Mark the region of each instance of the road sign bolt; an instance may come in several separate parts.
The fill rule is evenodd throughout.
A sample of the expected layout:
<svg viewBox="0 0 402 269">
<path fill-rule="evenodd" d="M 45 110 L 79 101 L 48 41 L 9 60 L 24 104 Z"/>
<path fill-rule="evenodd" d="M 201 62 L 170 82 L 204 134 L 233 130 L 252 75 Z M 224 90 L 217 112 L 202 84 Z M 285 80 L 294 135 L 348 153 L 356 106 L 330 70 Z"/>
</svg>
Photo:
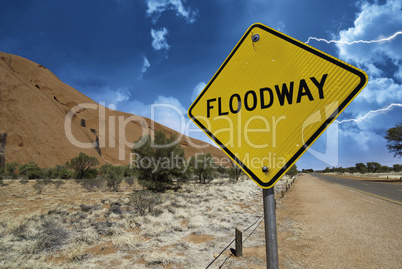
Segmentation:
<svg viewBox="0 0 402 269">
<path fill-rule="evenodd" d="M 263 165 L 262 170 L 264 173 L 268 172 L 268 167 L 264 166 Z"/>
<path fill-rule="evenodd" d="M 252 41 L 255 42 L 259 41 L 260 37 L 259 34 L 256 34 L 252 36 Z"/>
</svg>

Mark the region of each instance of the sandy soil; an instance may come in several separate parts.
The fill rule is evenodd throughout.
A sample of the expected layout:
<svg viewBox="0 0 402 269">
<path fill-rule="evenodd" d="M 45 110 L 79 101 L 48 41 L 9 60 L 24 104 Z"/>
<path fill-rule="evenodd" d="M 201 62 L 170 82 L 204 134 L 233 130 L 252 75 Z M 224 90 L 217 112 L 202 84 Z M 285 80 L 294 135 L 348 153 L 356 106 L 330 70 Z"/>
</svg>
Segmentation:
<svg viewBox="0 0 402 269">
<path fill-rule="evenodd" d="M 277 221 L 278 245 L 280 268 L 401 268 L 402 258 L 400 251 L 402 244 L 402 207 L 343 187 L 320 180 L 310 175 L 303 175 L 298 178 L 284 198 L 280 199 L 277 203 Z M 232 256 L 226 262 L 223 268 L 265 268 L 265 244 L 249 248 L 245 243 L 244 257 L 238 258 Z M 264 237 L 263 225 L 261 225 L 254 236 Z"/>
<path fill-rule="evenodd" d="M 402 246 L 402 207 L 340 186 L 323 181 L 309 175 L 302 175 L 297 181 L 292 188 L 282 200 L 282 204 L 278 211 L 279 231 L 279 245 L 282 268 L 400 268 L 402 261 L 400 250 Z"/>
</svg>

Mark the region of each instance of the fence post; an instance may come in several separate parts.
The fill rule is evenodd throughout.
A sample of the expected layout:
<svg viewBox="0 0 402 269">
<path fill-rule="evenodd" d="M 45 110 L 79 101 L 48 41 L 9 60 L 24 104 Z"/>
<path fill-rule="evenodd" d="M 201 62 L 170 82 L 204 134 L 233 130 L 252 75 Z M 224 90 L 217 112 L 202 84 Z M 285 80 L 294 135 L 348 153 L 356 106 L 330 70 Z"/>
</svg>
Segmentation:
<svg viewBox="0 0 402 269">
<path fill-rule="evenodd" d="M 242 255 L 242 231 L 240 229 L 236 228 L 235 229 L 235 253 L 236 257 L 241 257 Z"/>
</svg>

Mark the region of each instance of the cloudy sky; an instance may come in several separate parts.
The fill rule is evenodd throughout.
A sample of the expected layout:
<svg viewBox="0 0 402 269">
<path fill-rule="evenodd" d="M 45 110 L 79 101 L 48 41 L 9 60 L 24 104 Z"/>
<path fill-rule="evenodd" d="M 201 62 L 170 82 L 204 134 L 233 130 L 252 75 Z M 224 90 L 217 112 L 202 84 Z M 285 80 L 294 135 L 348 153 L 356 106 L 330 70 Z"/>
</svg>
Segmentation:
<svg viewBox="0 0 402 269">
<path fill-rule="evenodd" d="M 343 60 L 364 70 L 369 76 L 369 84 L 329 129 L 297 163 L 299 168 L 323 169 L 328 166 L 353 166 L 358 162 L 377 161 L 386 166 L 402 162 L 387 151 L 384 136 L 387 130 L 402 120 L 402 0 L 377 1 L 321 0 L 292 1 L 288 0 L 252 0 L 248 1 L 234 0 L 111 0 L 85 1 L 75 0 L 63 1 L 43 0 L 39 1 L 17 0 L 2 0 L 0 22 L 0 51 L 19 55 L 46 66 L 63 81 L 98 102 L 105 102 L 106 106 L 139 115 L 146 116 L 175 129 L 206 140 L 205 136 L 199 132 L 184 129 L 178 118 L 186 116 L 186 111 L 198 94 L 214 74 L 250 25 L 260 22 Z M 372 40 L 384 40 L 380 42 L 355 42 Z M 335 40 L 329 43 L 316 39 Z M 376 113 L 367 113 L 388 107 Z"/>
</svg>

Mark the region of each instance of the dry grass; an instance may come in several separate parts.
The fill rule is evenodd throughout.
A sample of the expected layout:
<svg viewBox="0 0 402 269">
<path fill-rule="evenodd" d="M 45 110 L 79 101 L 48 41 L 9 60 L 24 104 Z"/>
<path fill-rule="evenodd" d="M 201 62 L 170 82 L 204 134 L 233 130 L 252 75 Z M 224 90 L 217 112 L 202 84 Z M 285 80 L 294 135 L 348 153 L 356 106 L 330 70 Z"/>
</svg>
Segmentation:
<svg viewBox="0 0 402 269">
<path fill-rule="evenodd" d="M 24 183 L 6 181 L 7 186 L 0 187 L 0 268 L 133 268 L 158 268 L 167 266 L 171 268 L 203 268 L 233 239 L 234 227 L 245 228 L 255 221 L 262 211 L 261 198 L 261 189 L 251 180 L 245 179 L 234 182 L 227 179 L 215 179 L 209 184 L 202 185 L 193 183 L 186 184 L 177 192 L 158 194 L 157 201 L 150 210 L 137 207 L 130 196 L 133 190 L 139 190 L 138 185 L 123 184 L 120 192 L 90 192 L 70 180 L 56 188 L 54 184 L 46 185 L 40 194 L 33 188 L 34 182 Z M 248 242 L 249 246 L 264 244 L 263 238 L 250 238 Z"/>
</svg>

